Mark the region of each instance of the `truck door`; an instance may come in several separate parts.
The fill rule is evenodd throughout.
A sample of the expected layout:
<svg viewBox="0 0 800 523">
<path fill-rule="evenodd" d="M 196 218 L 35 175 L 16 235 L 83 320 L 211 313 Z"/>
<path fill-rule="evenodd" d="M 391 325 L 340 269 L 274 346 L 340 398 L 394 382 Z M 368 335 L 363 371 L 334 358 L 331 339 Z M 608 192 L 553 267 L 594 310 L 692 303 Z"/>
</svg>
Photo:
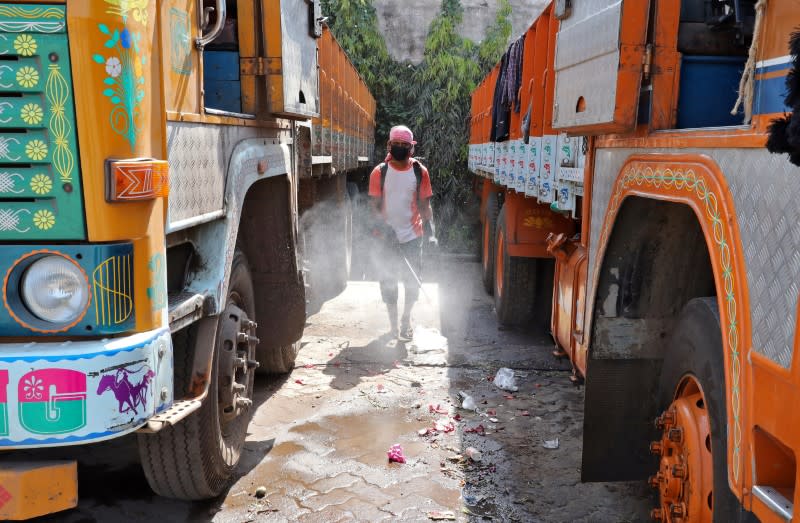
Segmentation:
<svg viewBox="0 0 800 523">
<path fill-rule="evenodd" d="M 265 45 L 267 56 L 267 86 L 270 112 L 283 117 L 304 119 L 319 116 L 319 91 L 317 57 L 317 39 L 322 33 L 320 8 L 318 0 L 262 0 L 262 7 L 265 17 Z"/>
<path fill-rule="evenodd" d="M 562 19 L 558 33 L 554 68 L 556 77 L 552 127 L 578 134 L 596 134 L 628 131 L 636 125 L 640 85 L 645 55 L 645 46 L 648 24 L 649 0 L 573 0 L 571 10 L 555 14 Z"/>
</svg>

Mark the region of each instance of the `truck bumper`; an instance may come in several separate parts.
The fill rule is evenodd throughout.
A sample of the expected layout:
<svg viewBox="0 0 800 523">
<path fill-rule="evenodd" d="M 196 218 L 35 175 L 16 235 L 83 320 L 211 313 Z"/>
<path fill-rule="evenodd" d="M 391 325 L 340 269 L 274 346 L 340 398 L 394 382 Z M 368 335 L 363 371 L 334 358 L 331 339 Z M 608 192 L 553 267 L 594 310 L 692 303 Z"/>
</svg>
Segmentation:
<svg viewBox="0 0 800 523">
<path fill-rule="evenodd" d="M 173 359 L 171 337 L 168 329 L 160 329 L 121 338 L 57 343 L 28 343 L 0 344 L 0 450 L 70 445 L 100 441 L 124 435 L 144 425 L 151 416 L 169 407 L 173 400 Z"/>
<path fill-rule="evenodd" d="M 35 462 L 7 463 L 0 466 L 0 520 L 24 520 L 72 508 L 78 503 L 77 461 L 60 461 L 58 462 Z"/>
</svg>

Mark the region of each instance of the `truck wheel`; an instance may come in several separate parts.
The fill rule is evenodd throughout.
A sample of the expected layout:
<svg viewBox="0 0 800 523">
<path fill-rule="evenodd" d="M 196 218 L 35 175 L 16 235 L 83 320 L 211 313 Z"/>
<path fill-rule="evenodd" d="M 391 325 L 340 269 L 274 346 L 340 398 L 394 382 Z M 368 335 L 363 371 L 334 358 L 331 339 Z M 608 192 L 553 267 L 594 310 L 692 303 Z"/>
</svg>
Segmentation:
<svg viewBox="0 0 800 523">
<path fill-rule="evenodd" d="M 505 207 L 500 212 L 497 224 L 497 231 L 495 235 L 495 260 L 494 295 L 497 317 L 500 324 L 511 325 L 521 324 L 531 319 L 536 295 L 536 276 L 537 260 L 532 258 L 510 257 L 507 250 L 507 232 Z"/>
<path fill-rule="evenodd" d="M 287 374 L 293 370 L 296 358 L 299 351 L 300 343 L 300 341 L 281 346 L 268 348 L 262 343 L 257 349 L 257 358 L 259 362 L 259 374 Z"/>
<path fill-rule="evenodd" d="M 497 220 L 500 210 L 497 195 L 494 193 L 489 195 L 486 207 L 486 211 L 481 238 L 482 250 L 482 278 L 485 290 L 491 295 L 494 291 L 494 282 L 495 236 Z"/>
<path fill-rule="evenodd" d="M 686 521 L 740 521 L 743 515 L 740 505 L 728 485 L 727 458 L 727 421 L 723 350 L 718 306 L 715 298 L 695 298 L 685 305 L 676 326 L 663 364 L 659 389 L 659 405 L 666 410 L 656 419 L 656 427 L 662 432 L 660 441 L 652 442 L 650 449 L 660 460 L 658 473 L 650 478 L 651 485 L 659 490 L 659 508 L 654 510 L 655 515 L 662 514 L 664 522 L 677 516 Z"/>
<path fill-rule="evenodd" d="M 226 307 L 219 317 L 210 387 L 207 395 L 199 409 L 175 425 L 165 427 L 155 434 L 138 434 L 138 446 L 145 475 L 152 489 L 161 496 L 187 500 L 209 499 L 218 496 L 230 483 L 241 454 L 251 414 L 254 371 L 255 365 L 256 325 L 249 319 L 255 316 L 254 292 L 251 275 L 244 255 L 238 251 L 234 254 Z"/>
</svg>

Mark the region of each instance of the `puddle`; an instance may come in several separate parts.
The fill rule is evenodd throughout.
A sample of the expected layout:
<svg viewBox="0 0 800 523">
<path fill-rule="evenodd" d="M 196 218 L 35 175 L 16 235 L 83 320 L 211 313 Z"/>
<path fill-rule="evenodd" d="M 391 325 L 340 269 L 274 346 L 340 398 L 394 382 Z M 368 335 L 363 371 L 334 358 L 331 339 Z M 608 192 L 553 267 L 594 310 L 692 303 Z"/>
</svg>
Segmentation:
<svg viewBox="0 0 800 523">
<path fill-rule="evenodd" d="M 417 430 L 430 425 L 429 420 L 418 421 L 408 416 L 405 410 L 390 409 L 383 411 L 357 412 L 339 416 L 327 416 L 292 427 L 286 435 L 286 440 L 277 444 L 263 461 L 234 487 L 225 502 L 226 507 L 244 507 L 255 501 L 252 494 L 258 486 L 265 485 L 268 490 L 265 500 L 275 507 L 295 507 L 289 511 L 308 510 L 319 515 L 329 510 L 339 513 L 343 510 L 355 510 L 368 504 L 376 509 L 382 506 L 391 513 L 414 513 L 429 505 L 453 506 L 459 501 L 460 489 L 456 481 L 451 486 L 438 475 L 439 458 L 430 443 L 417 435 Z M 401 444 L 407 462 L 403 464 L 388 463 L 387 451 L 395 443 Z"/>
<path fill-rule="evenodd" d="M 290 457 L 298 452 L 311 451 L 318 445 L 330 446 L 327 458 L 333 461 L 338 461 L 354 459 L 365 465 L 384 467 L 388 466 L 387 455 L 388 448 L 395 443 L 401 444 L 408 459 L 421 452 L 428 446 L 418 438 L 417 431 L 429 424 L 408 418 L 404 412 L 392 411 L 381 411 L 368 414 L 358 413 L 344 416 L 326 417 L 314 422 L 305 423 L 291 428 L 289 433 L 298 434 L 303 439 L 303 445 L 292 442 L 285 442 L 277 446 L 272 452 L 272 456 Z"/>
</svg>

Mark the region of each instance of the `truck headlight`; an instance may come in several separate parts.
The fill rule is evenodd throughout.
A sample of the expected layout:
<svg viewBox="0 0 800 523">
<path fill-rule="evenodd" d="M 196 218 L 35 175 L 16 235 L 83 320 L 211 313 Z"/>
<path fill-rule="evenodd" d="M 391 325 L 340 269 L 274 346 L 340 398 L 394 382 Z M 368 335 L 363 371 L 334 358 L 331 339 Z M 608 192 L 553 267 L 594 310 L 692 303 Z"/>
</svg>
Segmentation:
<svg viewBox="0 0 800 523">
<path fill-rule="evenodd" d="M 87 308 L 90 298 L 88 283 L 81 269 L 73 262 L 62 256 L 49 255 L 39 259 L 31 264 L 24 273 L 21 283 L 21 293 L 24 304 L 34 315 L 42 320 L 53 323 L 71 323 L 80 317 Z"/>
</svg>

